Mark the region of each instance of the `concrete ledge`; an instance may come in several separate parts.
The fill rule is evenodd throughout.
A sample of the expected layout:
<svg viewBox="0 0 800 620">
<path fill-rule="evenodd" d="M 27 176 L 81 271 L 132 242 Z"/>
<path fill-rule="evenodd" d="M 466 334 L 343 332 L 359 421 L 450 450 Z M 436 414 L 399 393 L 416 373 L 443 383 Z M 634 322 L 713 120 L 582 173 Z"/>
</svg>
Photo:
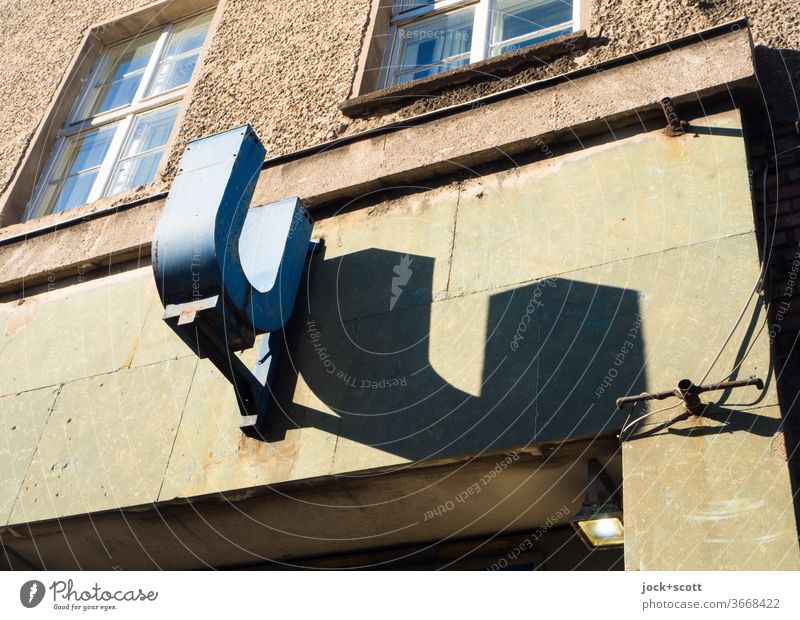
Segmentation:
<svg viewBox="0 0 800 620">
<path fill-rule="evenodd" d="M 351 118 L 363 117 L 394 110 L 404 105 L 411 99 L 436 93 L 442 90 L 466 83 L 476 83 L 493 80 L 501 76 L 510 74 L 522 68 L 545 64 L 554 58 L 585 49 L 591 44 L 585 31 L 578 31 L 573 33 L 538 43 L 526 48 L 446 71 L 408 83 L 396 85 L 347 100 L 339 106 L 343 114 Z"/>
<path fill-rule="evenodd" d="M 254 200 L 268 202 L 289 195 L 300 195 L 311 206 L 354 198 L 365 193 L 402 184 L 412 183 L 532 149 L 566 131 L 573 137 L 607 130 L 609 122 L 628 116 L 641 116 L 660 111 L 659 100 L 669 95 L 676 104 L 691 102 L 738 87 L 755 79 L 753 50 L 748 28 L 737 24 L 730 25 L 728 32 L 666 53 L 607 68 L 600 66 L 583 71 L 573 79 L 568 75 L 553 86 L 546 86 L 511 97 L 484 104 L 478 101 L 469 109 L 408 127 L 399 126 L 396 130 L 296 160 L 267 167 L 259 181 Z"/>
<path fill-rule="evenodd" d="M 9 561 L 15 569 L 110 569 L 124 561 L 124 570 L 192 568 L 199 557 L 212 566 L 239 566 L 254 562 L 254 552 L 264 558 L 291 559 L 329 553 L 348 553 L 368 548 L 378 540 L 381 547 L 409 543 L 402 502 L 387 500 L 386 490 L 410 503 L 408 510 L 419 511 L 418 506 L 437 506 L 440 497 L 454 496 L 490 470 L 505 451 L 465 459 L 363 470 L 362 475 L 380 476 L 381 484 L 366 484 L 361 477 L 332 475 L 187 498 L 179 498 L 105 511 L 0 527 L 0 535 L 6 547 L 14 552 Z M 517 522 L 520 530 L 534 530 L 561 506 L 583 497 L 580 488 L 563 483 L 564 492 L 543 492 L 555 479 L 570 481 L 568 473 L 577 459 L 595 457 L 605 461 L 619 448 L 617 439 L 609 436 L 582 438 L 534 447 L 521 454 L 506 483 L 501 475 L 488 491 L 480 495 L 479 519 L 468 511 L 454 511 L 445 518 L 433 519 L 415 528 L 412 536 L 420 542 L 448 537 L 469 525 L 470 535 L 495 533 L 508 524 L 491 508 L 499 503 L 522 514 Z M 253 518 L 273 524 L 292 524 L 311 517 L 309 530 L 322 533 L 321 539 L 291 534 L 291 527 L 277 527 L 266 537 L 261 527 L 253 527 Z M 175 530 L 165 526 L 165 516 L 193 533 L 190 538 L 176 536 Z M 352 505 L 356 495 L 365 506 L 353 511 L 340 508 Z M 529 497 L 542 495 L 544 499 L 531 508 Z M 318 507 L 313 515 L 308 512 L 307 502 Z M 203 548 L 191 549 L 201 540 Z"/>
<path fill-rule="evenodd" d="M 0 278 L 0 293 L 22 291 L 33 286 L 53 282 L 102 267 L 139 259 L 150 260 L 150 244 L 164 201 L 158 200 L 131 209 L 109 213 L 96 219 L 89 219 L 68 227 L 28 238 L 0 247 L 0 267 L 2 271 Z"/>
<path fill-rule="evenodd" d="M 266 162 L 253 199 L 257 205 L 294 195 L 302 197 L 310 207 L 350 200 L 368 192 L 416 182 L 538 148 L 544 144 L 608 131 L 612 123 L 620 125 L 662 112 L 656 102 L 668 94 L 678 106 L 756 83 L 750 28 L 741 20 L 682 40 L 509 92 L 496 94 L 453 109 L 444 110 Z M 160 199 L 84 221 L 80 218 L 62 223 L 48 232 L 34 221 L 14 226 L 0 244 L 0 292 L 8 292 L 70 276 L 79 270 L 123 262 L 149 252 L 149 244 L 163 203 Z"/>
</svg>

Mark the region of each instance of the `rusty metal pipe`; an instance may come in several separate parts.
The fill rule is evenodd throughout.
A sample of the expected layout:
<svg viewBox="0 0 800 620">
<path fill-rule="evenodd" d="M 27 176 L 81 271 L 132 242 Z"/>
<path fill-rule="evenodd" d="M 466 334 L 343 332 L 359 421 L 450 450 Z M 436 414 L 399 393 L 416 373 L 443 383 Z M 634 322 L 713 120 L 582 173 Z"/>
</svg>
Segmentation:
<svg viewBox="0 0 800 620">
<path fill-rule="evenodd" d="M 679 398 L 684 401 L 687 410 L 694 415 L 702 414 L 703 405 L 699 395 L 705 392 L 716 391 L 748 386 L 754 386 L 759 390 L 764 390 L 764 382 L 759 378 L 751 377 L 750 379 L 726 381 L 705 386 L 698 386 L 688 379 L 679 380 L 677 387 L 671 390 L 654 393 L 645 392 L 638 395 L 630 395 L 616 399 L 617 408 L 621 410 L 625 404 L 654 400 L 661 400 L 672 397 Z"/>
<path fill-rule="evenodd" d="M 681 397 L 681 395 L 677 393 L 676 389 L 653 393 L 644 392 L 637 395 L 630 395 L 623 397 L 621 397 L 616 400 L 617 409 L 623 409 L 625 404 L 642 402 L 652 400 L 662 400 L 671 397 Z"/>
<path fill-rule="evenodd" d="M 700 415 L 703 406 L 699 396 L 701 392 L 700 387 L 693 384 L 692 380 L 684 379 L 679 382 L 676 392 L 683 401 L 687 411 L 693 415 Z"/>
<path fill-rule="evenodd" d="M 699 388 L 700 392 L 715 391 L 733 388 L 749 386 L 755 386 L 759 391 L 764 389 L 764 384 L 762 379 L 754 377 L 744 380 L 738 380 L 726 381 L 706 386 L 700 386 Z"/>
<path fill-rule="evenodd" d="M 685 130 L 670 97 L 665 97 L 659 101 L 667 121 L 667 126 L 664 131 L 667 136 L 674 137 L 684 134 Z"/>
</svg>

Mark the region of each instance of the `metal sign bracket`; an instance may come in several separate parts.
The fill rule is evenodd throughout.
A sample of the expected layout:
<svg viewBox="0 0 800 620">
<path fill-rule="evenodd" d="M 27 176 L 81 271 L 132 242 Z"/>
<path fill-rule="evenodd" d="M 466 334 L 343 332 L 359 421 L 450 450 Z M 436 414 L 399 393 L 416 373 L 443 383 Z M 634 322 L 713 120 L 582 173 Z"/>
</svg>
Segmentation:
<svg viewBox="0 0 800 620">
<path fill-rule="evenodd" d="M 298 198 L 291 198 L 266 205 L 249 207 L 266 151 L 249 125 L 189 142 L 155 233 L 152 246 L 153 268 L 159 294 L 165 309 L 163 320 L 201 358 L 209 359 L 234 387 L 241 416 L 240 427 L 247 436 L 262 438 L 277 360 L 284 341 L 283 330 L 292 313 L 308 256 L 319 244 L 310 240 L 313 225 L 309 214 Z M 254 372 L 252 373 L 235 353 L 252 347 L 260 334 L 264 334 Z"/>
</svg>

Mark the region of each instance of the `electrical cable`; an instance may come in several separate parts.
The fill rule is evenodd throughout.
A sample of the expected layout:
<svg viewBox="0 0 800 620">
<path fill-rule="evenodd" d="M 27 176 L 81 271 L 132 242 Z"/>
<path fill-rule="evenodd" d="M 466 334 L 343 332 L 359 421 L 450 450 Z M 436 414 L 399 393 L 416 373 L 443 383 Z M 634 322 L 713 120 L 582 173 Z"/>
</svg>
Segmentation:
<svg viewBox="0 0 800 620">
<path fill-rule="evenodd" d="M 624 440 L 623 435 L 624 430 L 628 425 L 628 423 L 639 404 L 637 400 L 633 405 L 627 415 L 625 421 L 622 425 L 621 429 L 617 437 L 622 444 Z"/>
<path fill-rule="evenodd" d="M 673 409 L 683 404 L 683 399 L 681 401 L 671 406 L 666 407 L 650 412 L 648 412 L 637 418 L 629 423 L 627 423 L 622 427 L 618 436 L 620 441 L 624 441 L 624 432 L 630 428 L 638 422 L 654 414 L 663 412 L 668 410 Z"/>
<path fill-rule="evenodd" d="M 762 333 L 768 322 L 768 314 L 767 314 L 762 322 L 761 326 L 751 342 L 747 350 L 740 360 L 733 368 L 723 381 L 729 381 L 747 358 L 753 347 Z M 768 312 L 768 306 L 766 310 Z"/>
<path fill-rule="evenodd" d="M 763 291 L 763 283 L 766 275 L 768 256 L 769 255 L 762 255 L 762 266 L 759 275 L 751 292 L 737 319 L 717 354 L 698 385 L 703 385 L 729 343 L 746 312 L 754 296 L 759 290 L 760 287 Z M 763 238 L 762 251 L 766 254 L 767 244 L 767 219 L 766 215 L 767 201 L 767 185 L 768 169 L 765 167 L 763 178 L 763 200 L 762 204 L 763 218 Z"/>
<path fill-rule="evenodd" d="M 763 240 L 762 244 L 761 269 L 758 277 L 738 317 L 720 349 L 698 385 L 703 385 L 729 343 L 746 312 L 754 296 L 758 293 L 764 291 L 764 285 L 769 257 L 771 253 L 767 253 L 767 189 L 768 167 L 765 167 L 762 183 L 763 196 L 762 207 Z M 626 431 L 639 422 L 652 415 L 678 407 L 683 401 L 674 405 L 646 413 L 630 422 L 630 419 L 637 404 L 636 402 L 628 415 L 618 435 L 620 442 L 624 442 Z M 737 362 L 723 381 L 729 380 L 741 366 L 747 358 L 767 325 L 769 316 L 768 314 L 769 304 L 765 302 L 765 309 L 767 313 L 761 325 L 741 359 Z"/>
</svg>

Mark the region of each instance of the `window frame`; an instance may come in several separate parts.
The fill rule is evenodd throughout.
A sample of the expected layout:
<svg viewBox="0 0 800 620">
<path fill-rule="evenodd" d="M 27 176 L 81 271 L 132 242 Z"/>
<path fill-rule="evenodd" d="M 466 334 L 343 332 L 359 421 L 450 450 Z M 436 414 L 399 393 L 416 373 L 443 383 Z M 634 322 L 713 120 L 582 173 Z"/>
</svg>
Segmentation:
<svg viewBox="0 0 800 620">
<path fill-rule="evenodd" d="M 119 123 L 101 164 L 91 190 L 84 204 L 89 204 L 107 196 L 123 152 L 131 136 L 131 130 L 137 117 L 174 105 L 180 105 L 191 87 L 195 72 L 200 65 L 204 50 L 212 33 L 215 7 L 207 7 L 200 10 L 135 34 L 103 46 L 98 52 L 92 66 L 71 106 L 65 122 L 58 130 L 57 136 L 22 216 L 23 222 L 49 215 L 56 212 L 42 213 L 42 201 L 52 180 L 51 176 L 69 145 L 69 140 L 82 134 Z M 113 50 L 149 36 L 159 32 L 154 47 L 131 102 L 85 118 L 79 118 L 88 97 L 107 67 L 113 56 Z M 179 25 L 202 16 L 208 16 L 208 24 L 203 43 L 198 50 L 198 61 L 189 80 L 183 84 L 153 95 L 148 94 L 175 30 Z M 163 145 L 162 161 L 167 154 L 171 139 Z M 177 128 L 180 114 L 179 108 L 170 134 Z"/>
<path fill-rule="evenodd" d="M 394 81 L 397 75 L 409 71 L 398 71 L 402 42 L 401 29 L 408 26 L 442 14 L 474 6 L 475 10 L 472 35 L 472 42 L 469 61 L 465 66 L 491 58 L 493 17 L 497 0 L 435 0 L 431 3 L 416 7 L 407 7 L 408 0 L 396 0 L 390 19 L 387 46 L 379 77 L 378 88 L 387 88 L 397 85 Z M 580 29 L 582 0 L 573 0 L 571 27 L 573 33 Z M 562 24 L 538 31 L 544 35 L 549 30 L 556 31 Z M 411 83 L 416 80 L 402 83 Z"/>
</svg>

